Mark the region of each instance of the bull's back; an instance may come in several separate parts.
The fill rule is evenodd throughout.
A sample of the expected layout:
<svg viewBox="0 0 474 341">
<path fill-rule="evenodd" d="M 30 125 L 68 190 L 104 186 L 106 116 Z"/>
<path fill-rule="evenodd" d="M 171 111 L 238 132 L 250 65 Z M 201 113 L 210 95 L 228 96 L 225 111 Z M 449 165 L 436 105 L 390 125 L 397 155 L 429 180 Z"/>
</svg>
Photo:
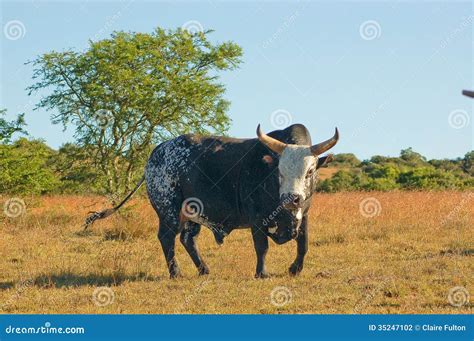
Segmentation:
<svg viewBox="0 0 474 341">
<path fill-rule="evenodd" d="M 190 163 L 187 174 L 183 175 L 181 180 L 182 186 L 182 192 L 185 198 L 196 197 L 203 203 L 204 215 L 210 221 L 225 225 L 237 225 L 244 222 L 245 218 L 242 214 L 239 199 L 239 184 L 242 165 L 248 146 L 248 140 L 224 138 L 220 137 L 200 137 L 193 135 L 186 135 L 185 138 L 190 148 Z"/>
</svg>

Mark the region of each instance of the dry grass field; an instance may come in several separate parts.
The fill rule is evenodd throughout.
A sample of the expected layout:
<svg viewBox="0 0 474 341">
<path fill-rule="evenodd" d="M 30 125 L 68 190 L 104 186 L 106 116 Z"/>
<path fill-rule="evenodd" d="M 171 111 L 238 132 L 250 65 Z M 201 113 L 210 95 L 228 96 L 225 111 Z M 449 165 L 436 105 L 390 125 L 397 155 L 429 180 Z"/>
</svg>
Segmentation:
<svg viewBox="0 0 474 341">
<path fill-rule="evenodd" d="M 295 257 L 296 247 L 294 241 L 281 246 L 271 243 L 267 264 L 271 279 L 254 280 L 255 257 L 249 230 L 234 231 L 219 247 L 209 230 L 203 229 L 199 242 L 202 254 L 210 267 L 211 274 L 200 278 L 188 255 L 177 239 L 177 255 L 184 277 L 176 280 L 169 279 L 161 249 L 156 236 L 157 218 L 145 198 L 133 199 L 121 213 L 99 222 L 87 233 L 82 232 L 81 225 L 88 211 L 100 209 L 108 205 L 106 199 L 98 197 L 64 196 L 23 198 L 27 212 L 16 218 L 8 217 L 0 210 L 0 313 L 264 313 L 471 313 L 474 304 L 467 302 L 467 292 L 474 293 L 474 244 L 473 235 L 474 193 L 444 192 L 316 194 L 310 214 L 310 248 L 302 274 L 294 279 L 288 275 L 287 268 Z M 448 299 L 450 289 L 464 287 L 451 296 L 452 305 Z M 0 197 L 1 207 L 10 198 Z M 98 295 L 97 287 L 111 287 L 104 290 Z"/>
</svg>

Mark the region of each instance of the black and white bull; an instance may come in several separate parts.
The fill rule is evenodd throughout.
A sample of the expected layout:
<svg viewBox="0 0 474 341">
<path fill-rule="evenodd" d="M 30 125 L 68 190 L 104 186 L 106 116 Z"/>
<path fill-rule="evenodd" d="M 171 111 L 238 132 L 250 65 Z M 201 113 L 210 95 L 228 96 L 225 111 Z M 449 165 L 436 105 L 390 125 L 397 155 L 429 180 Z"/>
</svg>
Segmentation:
<svg viewBox="0 0 474 341">
<path fill-rule="evenodd" d="M 330 156 L 318 157 L 337 143 L 339 137 L 337 128 L 333 137 L 319 144 L 312 145 L 310 135 L 305 126 L 296 124 L 285 129 L 273 131 L 267 135 L 257 128 L 258 139 L 241 139 L 222 137 L 204 137 L 190 134 L 181 136 L 158 145 L 151 154 L 145 169 L 145 175 L 135 189 L 115 208 L 96 213 L 86 219 L 86 226 L 98 219 L 105 218 L 120 208 L 145 181 L 149 199 L 159 218 L 158 238 L 161 243 L 171 277 L 177 277 L 180 273 L 175 256 L 175 238 L 180 233 L 180 240 L 196 266 L 200 274 L 209 274 L 209 269 L 199 252 L 196 242 L 202 225 L 211 229 L 217 243 L 222 244 L 224 238 L 234 229 L 251 228 L 257 259 L 256 278 L 267 277 L 265 258 L 268 248 L 268 236 L 277 244 L 282 244 L 292 239 L 297 239 L 297 255 L 289 270 L 290 274 L 297 275 L 303 268 L 304 257 L 308 249 L 308 212 L 317 179 L 316 170 L 331 160 Z"/>
</svg>

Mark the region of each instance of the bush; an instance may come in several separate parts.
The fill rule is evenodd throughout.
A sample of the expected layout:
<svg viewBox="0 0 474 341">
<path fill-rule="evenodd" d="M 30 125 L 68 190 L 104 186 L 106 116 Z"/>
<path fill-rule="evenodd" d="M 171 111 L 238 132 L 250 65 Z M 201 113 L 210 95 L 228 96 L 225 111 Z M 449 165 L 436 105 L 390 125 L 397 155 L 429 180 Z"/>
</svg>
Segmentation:
<svg viewBox="0 0 474 341">
<path fill-rule="evenodd" d="M 361 190 L 369 181 L 366 175 L 359 171 L 354 171 L 340 170 L 332 178 L 324 180 L 320 183 L 318 187 L 318 191 L 327 192 L 352 191 Z"/>
<path fill-rule="evenodd" d="M 463 182 L 453 174 L 445 171 L 437 170 L 433 168 L 423 167 L 424 168 L 419 168 L 400 174 L 398 181 L 402 188 L 411 189 L 463 189 Z"/>
<path fill-rule="evenodd" d="M 429 160 L 409 148 L 401 151 L 399 158 L 394 157 L 374 156 L 370 159 L 358 163 L 352 162 L 353 167 L 347 167 L 350 162 L 349 154 L 344 154 L 337 166 L 344 164 L 346 168 L 335 173 L 333 177 L 325 180 L 320 183 L 317 190 L 324 192 L 368 190 L 386 191 L 399 189 L 408 190 L 442 190 L 449 189 L 470 190 L 474 189 L 474 152 L 467 153 L 463 159 L 447 160 Z M 336 154 L 335 159 L 339 159 Z"/>
<path fill-rule="evenodd" d="M 359 165 L 360 161 L 354 154 L 350 153 L 342 153 L 334 156 L 334 160 L 332 162 L 333 165 L 341 166 L 355 167 Z"/>
<path fill-rule="evenodd" d="M 0 144 L 0 193 L 44 194 L 54 191 L 60 184 L 59 180 L 48 165 L 48 162 L 55 152 L 43 142 L 39 140 L 29 140 L 22 138 L 10 145 Z"/>
<path fill-rule="evenodd" d="M 386 178 L 379 178 L 375 179 L 371 179 L 368 183 L 361 187 L 365 190 L 386 191 L 398 189 L 400 188 L 400 185 L 394 180 L 396 179 Z"/>
</svg>

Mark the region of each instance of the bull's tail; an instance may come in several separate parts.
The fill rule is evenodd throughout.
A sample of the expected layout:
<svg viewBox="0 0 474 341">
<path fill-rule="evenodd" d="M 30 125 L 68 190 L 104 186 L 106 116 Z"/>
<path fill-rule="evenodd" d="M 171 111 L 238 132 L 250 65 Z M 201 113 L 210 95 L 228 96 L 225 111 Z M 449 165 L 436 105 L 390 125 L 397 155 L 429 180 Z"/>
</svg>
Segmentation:
<svg viewBox="0 0 474 341">
<path fill-rule="evenodd" d="M 141 187 L 145 180 L 145 176 L 143 176 L 139 182 L 133 190 L 116 206 L 112 208 L 106 209 L 99 212 L 93 211 L 89 212 L 89 214 L 85 221 L 85 222 L 83 226 L 85 230 L 86 229 L 90 226 L 97 220 L 103 219 L 111 215 L 121 208 L 138 190 Z"/>
</svg>

